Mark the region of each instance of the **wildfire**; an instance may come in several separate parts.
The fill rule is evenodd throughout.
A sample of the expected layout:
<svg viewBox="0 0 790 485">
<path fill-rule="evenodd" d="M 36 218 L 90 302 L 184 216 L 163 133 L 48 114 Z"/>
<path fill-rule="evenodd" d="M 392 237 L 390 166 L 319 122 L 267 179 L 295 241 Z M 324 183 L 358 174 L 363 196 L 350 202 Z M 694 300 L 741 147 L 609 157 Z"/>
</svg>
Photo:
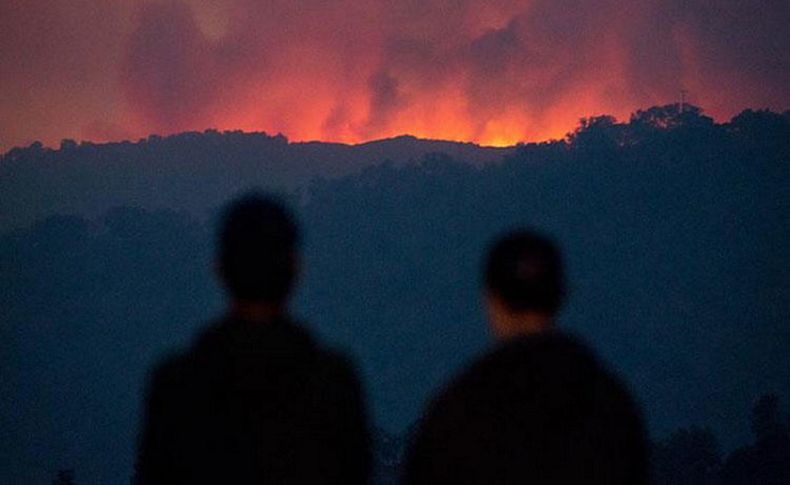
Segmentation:
<svg viewBox="0 0 790 485">
<path fill-rule="evenodd" d="M 603 114 L 624 118 L 637 109 L 678 101 L 681 91 L 689 91 L 688 100 L 721 121 L 748 107 L 787 110 L 786 68 L 790 51 L 781 48 L 787 31 L 768 8 L 755 13 L 748 3 L 736 4 L 712 17 L 703 10 L 676 11 L 657 0 L 577 2 L 526 0 L 392 2 L 381 0 L 339 0 L 331 2 L 305 2 L 241 0 L 116 0 L 112 2 L 80 2 L 89 8 L 52 8 L 43 0 L 12 4 L 0 19 L 0 59 L 4 68 L 0 81 L 0 151 L 38 139 L 52 146 L 64 138 L 106 141 L 211 128 L 282 133 L 292 140 L 317 140 L 356 143 L 406 134 L 425 138 L 468 141 L 497 146 L 560 138 L 577 126 L 579 118 Z M 746 32 L 758 32 L 734 44 L 731 39 Z"/>
</svg>

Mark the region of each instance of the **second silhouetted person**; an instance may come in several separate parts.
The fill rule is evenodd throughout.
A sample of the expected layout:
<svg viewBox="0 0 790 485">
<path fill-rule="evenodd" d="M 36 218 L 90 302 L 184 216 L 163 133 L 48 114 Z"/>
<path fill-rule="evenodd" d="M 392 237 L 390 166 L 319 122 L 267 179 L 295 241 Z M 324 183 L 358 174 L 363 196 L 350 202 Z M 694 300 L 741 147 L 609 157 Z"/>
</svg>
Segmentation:
<svg viewBox="0 0 790 485">
<path fill-rule="evenodd" d="M 425 414 L 407 457 L 404 480 L 408 484 L 574 484 L 629 485 L 646 483 L 647 477 L 647 443 L 640 413 L 624 385 L 579 341 L 555 328 L 555 316 L 561 305 L 565 291 L 561 258 L 552 241 L 534 233 L 523 231 L 509 235 L 494 245 L 487 259 L 484 282 L 484 296 L 491 330 L 498 340 L 497 346 L 458 377 L 435 399 Z"/>
</svg>

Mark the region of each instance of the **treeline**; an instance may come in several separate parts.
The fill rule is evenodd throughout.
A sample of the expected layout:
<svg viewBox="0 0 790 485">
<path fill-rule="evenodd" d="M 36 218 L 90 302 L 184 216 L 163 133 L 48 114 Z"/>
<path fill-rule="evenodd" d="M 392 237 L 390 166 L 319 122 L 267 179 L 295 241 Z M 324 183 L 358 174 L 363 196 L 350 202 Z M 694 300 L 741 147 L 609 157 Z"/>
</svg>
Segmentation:
<svg viewBox="0 0 790 485">
<path fill-rule="evenodd" d="M 656 485 L 726 485 L 783 484 L 790 483 L 790 416 L 781 412 L 779 397 L 773 394 L 765 394 L 755 401 L 748 420 L 752 431 L 752 442 L 727 453 L 723 453 L 714 432 L 708 428 L 693 426 L 677 429 L 668 436 L 653 443 L 651 448 L 651 484 Z M 375 483 L 379 485 L 396 485 L 403 468 L 411 437 L 419 424 L 415 424 L 401 434 L 392 434 L 380 429 L 376 430 L 376 451 Z"/>
<path fill-rule="evenodd" d="M 400 164 L 420 159 L 428 153 L 439 151 L 468 162 L 477 164 L 498 160 L 505 154 L 512 153 L 513 148 L 485 148 L 473 144 L 418 139 L 406 136 L 356 145 L 314 142 L 290 142 L 283 135 L 207 130 L 163 137 L 154 135 L 139 140 L 99 144 L 64 139 L 57 149 L 48 148 L 37 142 L 23 148 L 15 148 L 0 156 L 0 230 L 22 227 L 50 215 L 71 214 L 94 218 L 118 206 L 131 206 L 154 210 L 168 209 L 185 211 L 198 218 L 205 218 L 212 209 L 241 190 L 255 186 L 290 192 L 302 190 L 314 177 L 335 178 L 350 174 L 388 159 Z"/>
<path fill-rule="evenodd" d="M 723 453 L 713 432 L 709 428 L 691 427 L 677 430 L 668 437 L 654 445 L 652 454 L 653 482 L 657 485 L 722 485 L 779 484 L 790 482 L 790 422 L 787 415 L 781 412 L 779 397 L 773 394 L 766 394 L 757 399 L 751 411 L 749 422 L 752 433 L 752 443 L 737 448 L 729 453 Z"/>
<path fill-rule="evenodd" d="M 678 429 L 662 440 L 653 443 L 651 451 L 651 484 L 656 485 L 734 485 L 773 484 L 782 485 L 790 482 L 790 419 L 780 412 L 778 395 L 767 394 L 760 397 L 754 404 L 749 421 L 753 435 L 752 443 L 740 447 L 726 454 L 722 452 L 714 433 L 710 429 L 694 426 Z M 411 439 L 420 423 L 416 422 L 402 433 L 394 434 L 378 427 L 373 430 L 374 458 L 373 485 L 397 485 L 402 474 Z M 75 483 L 75 469 L 65 469 L 57 472 L 53 485 L 71 485 Z"/>
<path fill-rule="evenodd" d="M 361 364 L 375 422 L 389 433 L 400 434 L 418 415 L 426 397 L 488 343 L 478 299 L 480 258 L 492 238 L 512 226 L 529 224 L 555 236 L 567 257 L 570 296 L 560 324 L 589 340 L 632 386 L 643 405 L 654 437 L 661 441 L 679 427 L 692 424 L 715 431 L 722 449 L 734 449 L 753 439 L 743 412 L 764 391 L 790 396 L 790 262 L 787 258 L 789 208 L 790 115 L 748 110 L 726 124 L 715 124 L 693 107 L 674 105 L 639 112 L 626 124 L 604 117 L 587 120 L 565 141 L 520 146 L 499 162 L 471 163 L 439 153 L 422 157 L 417 163 L 373 163 L 345 176 L 318 178 L 300 190 L 287 191 L 306 231 L 303 283 L 295 303 L 298 315 L 333 344 L 349 349 Z M 141 388 L 148 368 L 168 350 L 183 345 L 220 308 L 221 294 L 212 277 L 213 220 L 199 216 L 163 182 L 153 189 L 173 210 L 130 207 L 47 217 L 0 234 L 0 392 L 11 405 L 0 407 L 0 427 L 8 433 L 0 445 L 0 482 L 47 483 L 58 468 L 74 468 L 91 483 L 126 482 L 131 468 Z M 83 175 L 100 182 L 103 173 L 75 156 L 76 171 L 48 181 L 50 187 L 69 184 Z M 205 144 L 226 134 L 194 135 L 180 138 L 178 153 L 204 151 Z M 17 195 L 44 199 L 31 178 L 28 186 L 16 185 Z M 216 184 L 245 175 L 232 167 L 233 151 L 226 152 L 230 173 Z M 0 171 L 16 168 L 32 148 L 25 152 Z M 84 205 L 93 197 L 91 190 L 77 198 Z M 190 158 L 178 158 L 188 172 Z M 146 149 L 168 157 L 153 144 Z M 132 186 L 135 171 L 126 164 Z M 202 197 L 197 183 L 193 197 Z"/>
</svg>

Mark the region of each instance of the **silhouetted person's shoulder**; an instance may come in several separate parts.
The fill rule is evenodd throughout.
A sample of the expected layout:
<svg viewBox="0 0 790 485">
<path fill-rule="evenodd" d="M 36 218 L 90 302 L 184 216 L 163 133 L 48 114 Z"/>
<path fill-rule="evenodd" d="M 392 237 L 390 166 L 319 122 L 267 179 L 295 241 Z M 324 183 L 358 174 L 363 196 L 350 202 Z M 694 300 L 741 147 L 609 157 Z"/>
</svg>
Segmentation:
<svg viewBox="0 0 790 485">
<path fill-rule="evenodd" d="M 140 483 L 349 483 L 365 483 L 369 474 L 370 460 L 368 429 L 360 384 L 354 368 L 344 356 L 319 347 L 304 329 L 284 318 L 264 324 L 232 320 L 218 322 L 202 334 L 188 352 L 166 359 L 153 373 L 148 396 L 147 411 L 138 460 L 137 476 Z"/>
<path fill-rule="evenodd" d="M 502 344 L 479 360 L 445 389 L 432 403 L 425 415 L 408 457 L 405 474 L 406 483 L 536 483 L 637 484 L 646 482 L 647 466 L 647 449 L 645 432 L 638 408 L 622 383 L 606 369 L 584 344 L 562 333 L 552 332 L 531 336 L 517 337 Z"/>
</svg>

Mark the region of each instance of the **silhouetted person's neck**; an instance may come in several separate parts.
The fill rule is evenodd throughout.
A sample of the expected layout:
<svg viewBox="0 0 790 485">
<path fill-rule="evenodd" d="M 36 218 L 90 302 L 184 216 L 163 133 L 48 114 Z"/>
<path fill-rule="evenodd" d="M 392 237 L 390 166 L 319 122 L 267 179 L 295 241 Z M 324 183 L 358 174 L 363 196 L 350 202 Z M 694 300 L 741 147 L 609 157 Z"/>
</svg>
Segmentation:
<svg viewBox="0 0 790 485">
<path fill-rule="evenodd" d="M 554 330 L 554 314 L 549 312 L 534 310 L 513 310 L 499 297 L 489 294 L 486 300 L 486 304 L 491 332 L 497 340 L 504 341 L 519 337 L 539 334 Z"/>
<path fill-rule="evenodd" d="M 501 315 L 498 322 L 494 325 L 495 335 L 498 340 L 509 340 L 513 338 L 539 334 L 551 331 L 554 327 L 553 316 L 544 313 L 534 312 L 519 312 L 517 313 L 510 313 Z"/>
<path fill-rule="evenodd" d="M 259 322 L 264 323 L 270 322 L 284 316 L 286 306 L 284 302 L 276 302 L 238 299 L 233 299 L 230 304 L 228 314 L 232 318 L 243 321 L 255 323 Z"/>
</svg>

